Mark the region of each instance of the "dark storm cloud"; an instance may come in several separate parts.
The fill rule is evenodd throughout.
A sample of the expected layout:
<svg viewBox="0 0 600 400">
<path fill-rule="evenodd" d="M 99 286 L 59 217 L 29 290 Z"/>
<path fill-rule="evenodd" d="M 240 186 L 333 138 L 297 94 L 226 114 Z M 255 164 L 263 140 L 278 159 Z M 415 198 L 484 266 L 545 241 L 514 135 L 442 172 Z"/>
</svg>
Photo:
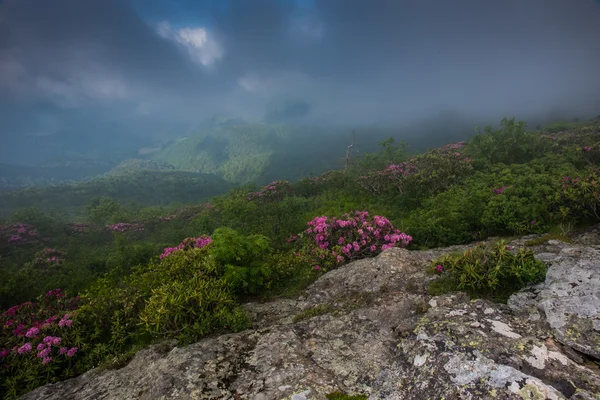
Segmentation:
<svg viewBox="0 0 600 400">
<path fill-rule="evenodd" d="M 495 119 L 509 114 L 525 118 L 556 108 L 579 114 L 595 113 L 600 106 L 600 45 L 600 4 L 593 0 L 504 0 L 500 1 L 384 0 L 218 0 L 210 1 L 172 0 L 6 0 L 0 3 L 0 137 L 6 144 L 9 137 L 52 134 L 65 129 L 77 129 L 81 135 L 96 133 L 83 128 L 78 114 L 86 116 L 92 127 L 96 119 L 140 135 L 148 132 L 148 124 L 194 123 L 219 112 L 260 119 L 269 104 L 289 97 L 309 101 L 313 120 L 348 123 L 408 120 L 447 110 Z"/>
</svg>

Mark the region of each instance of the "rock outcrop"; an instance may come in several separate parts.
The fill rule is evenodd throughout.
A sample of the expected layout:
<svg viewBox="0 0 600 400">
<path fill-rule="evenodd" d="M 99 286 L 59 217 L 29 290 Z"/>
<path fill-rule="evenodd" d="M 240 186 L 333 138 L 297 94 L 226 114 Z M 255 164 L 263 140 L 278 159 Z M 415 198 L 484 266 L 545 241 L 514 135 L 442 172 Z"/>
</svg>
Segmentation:
<svg viewBox="0 0 600 400">
<path fill-rule="evenodd" d="M 357 261 L 326 274 L 308 288 L 301 298 L 245 305 L 254 322 L 251 330 L 209 338 L 188 346 L 168 349 L 159 345 L 140 351 L 127 366 L 117 370 L 92 371 L 73 379 L 39 388 L 23 397 L 28 400 L 47 399 L 65 400 L 72 399 L 323 399 L 330 392 L 367 395 L 371 399 L 600 399 L 600 231 L 598 227 L 576 236 L 571 244 L 553 240 L 534 248 L 538 257 L 549 265 L 546 282 L 514 294 L 506 305 L 469 299 L 462 292 L 433 297 L 427 295 L 426 286 L 433 277 L 426 275 L 425 268 L 434 258 L 447 251 L 462 250 L 469 246 L 423 251 L 389 249 L 376 258 Z M 514 241 L 510 244 L 518 247 L 535 235 Z"/>
</svg>

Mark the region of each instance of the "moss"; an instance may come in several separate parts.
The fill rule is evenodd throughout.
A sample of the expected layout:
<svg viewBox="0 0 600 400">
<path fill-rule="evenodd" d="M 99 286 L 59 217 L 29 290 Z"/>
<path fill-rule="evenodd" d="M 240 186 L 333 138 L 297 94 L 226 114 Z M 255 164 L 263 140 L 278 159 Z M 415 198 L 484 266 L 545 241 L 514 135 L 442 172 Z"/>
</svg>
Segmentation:
<svg viewBox="0 0 600 400">
<path fill-rule="evenodd" d="M 342 392 L 334 392 L 326 395 L 327 400 L 364 400 L 368 399 L 368 395 L 348 395 Z"/>
<path fill-rule="evenodd" d="M 430 307 L 428 303 L 426 301 L 422 300 L 420 301 L 419 301 L 415 304 L 416 312 L 419 314 L 423 314 L 427 312 Z"/>
<path fill-rule="evenodd" d="M 328 304 L 320 304 L 318 305 L 303 311 L 295 316 L 293 320 L 294 323 L 300 322 L 300 321 L 311 318 L 329 313 L 333 311 L 333 308 Z"/>
<path fill-rule="evenodd" d="M 566 243 L 570 243 L 572 242 L 571 238 L 565 235 L 553 233 L 549 233 L 535 239 L 525 242 L 525 246 L 531 247 L 534 246 L 538 246 L 544 244 L 550 240 L 558 240 Z"/>
<path fill-rule="evenodd" d="M 455 291 L 456 291 L 456 284 L 452 278 L 445 276 L 443 276 L 431 282 L 428 286 L 428 294 L 432 296 L 437 296 Z"/>
</svg>

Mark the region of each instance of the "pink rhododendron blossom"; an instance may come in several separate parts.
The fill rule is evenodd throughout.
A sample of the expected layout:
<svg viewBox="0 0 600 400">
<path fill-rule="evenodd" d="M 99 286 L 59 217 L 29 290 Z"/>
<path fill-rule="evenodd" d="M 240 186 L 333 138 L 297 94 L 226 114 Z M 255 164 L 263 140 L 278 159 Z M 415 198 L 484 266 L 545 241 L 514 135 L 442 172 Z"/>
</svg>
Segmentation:
<svg viewBox="0 0 600 400">
<path fill-rule="evenodd" d="M 188 238 L 186 239 L 176 247 L 165 248 L 163 254 L 159 255 L 161 260 L 173 253 L 177 251 L 182 250 L 193 248 L 202 248 L 212 243 L 211 237 L 206 235 L 202 235 L 197 238 Z"/>
<path fill-rule="evenodd" d="M 35 337 L 40 333 L 40 329 L 36 327 L 33 327 L 28 330 L 27 331 L 25 335 L 28 338 Z"/>
<path fill-rule="evenodd" d="M 18 348 L 17 353 L 20 354 L 24 354 L 29 353 L 32 349 L 32 344 L 28 342 L 22 346 Z"/>
<path fill-rule="evenodd" d="M 78 348 L 76 347 L 72 347 L 74 348 L 69 349 L 66 354 L 68 358 L 69 357 L 73 357 L 76 353 L 78 350 Z"/>
<path fill-rule="evenodd" d="M 333 265 L 359 258 L 376 254 L 379 249 L 386 249 L 398 246 L 406 246 L 412 241 L 412 237 L 395 228 L 386 217 L 378 216 L 369 217 L 368 212 L 355 211 L 346 214 L 341 218 L 322 216 L 315 217 L 308 225 L 307 233 L 309 242 L 313 248 L 309 250 L 313 253 L 320 250 L 313 262 L 319 261 L 320 266 L 323 266 L 325 261 Z"/>
<path fill-rule="evenodd" d="M 39 358 L 44 358 L 49 356 L 51 352 L 51 348 L 47 347 L 49 348 L 45 348 L 38 353 L 37 356 Z"/>
</svg>

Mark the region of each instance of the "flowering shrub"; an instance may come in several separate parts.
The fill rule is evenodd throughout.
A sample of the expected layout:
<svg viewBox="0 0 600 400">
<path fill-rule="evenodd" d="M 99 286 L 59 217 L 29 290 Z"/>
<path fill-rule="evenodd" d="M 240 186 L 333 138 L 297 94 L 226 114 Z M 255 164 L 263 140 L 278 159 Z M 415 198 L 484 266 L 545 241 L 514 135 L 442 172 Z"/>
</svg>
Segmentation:
<svg viewBox="0 0 600 400">
<path fill-rule="evenodd" d="M 120 222 L 122 223 L 118 223 L 111 225 L 106 225 L 106 227 L 109 231 L 116 232 L 125 232 L 140 231 L 144 231 L 144 227 L 143 224 L 137 223 L 126 223 Z"/>
<path fill-rule="evenodd" d="M 165 248 L 163 253 L 160 255 L 160 259 L 167 257 L 173 253 L 180 250 L 184 250 L 192 248 L 202 248 L 213 242 L 212 241 L 211 237 L 206 235 L 202 235 L 197 238 L 187 238 L 182 241 L 178 246 L 174 247 Z"/>
<path fill-rule="evenodd" d="M 257 199 L 261 199 L 264 201 L 274 201 L 281 200 L 290 192 L 292 187 L 289 181 L 282 180 L 280 181 L 275 181 L 265 186 L 259 191 L 250 193 L 246 198 L 250 201 Z"/>
<path fill-rule="evenodd" d="M 566 219 L 577 221 L 589 216 L 600 220 L 600 169 L 596 168 L 589 168 L 587 177 L 579 178 L 574 178 L 570 176 L 563 177 L 561 184 L 555 196 L 553 204 L 553 208 L 559 219 L 565 220 Z"/>
<path fill-rule="evenodd" d="M 54 266 L 61 264 L 64 260 L 65 253 L 55 249 L 51 248 L 45 248 L 37 253 L 31 265 L 34 267 L 41 268 L 47 267 Z"/>
<path fill-rule="evenodd" d="M 4 225 L 0 226 L 0 236 L 1 240 L 5 241 L 9 244 L 15 245 L 19 245 L 38 242 L 38 233 L 34 226 L 29 224 L 21 223 L 14 223 L 16 224 Z"/>
<path fill-rule="evenodd" d="M 359 178 L 359 184 L 369 192 L 376 195 L 381 194 L 392 188 L 399 193 L 425 197 L 443 191 L 472 172 L 471 159 L 463 155 L 459 150 L 464 146 L 464 141 L 456 144 L 447 145 L 440 149 L 434 149 L 425 154 L 398 164 L 392 164 L 383 170 L 373 172 Z"/>
<path fill-rule="evenodd" d="M 503 186 L 499 188 L 496 188 L 492 189 L 492 192 L 497 195 L 503 194 L 504 192 L 507 188 L 507 186 Z"/>
<path fill-rule="evenodd" d="M 161 222 L 167 222 L 172 220 L 176 218 L 177 216 L 176 214 L 172 214 L 164 217 L 158 217 L 158 221 Z"/>
<path fill-rule="evenodd" d="M 430 269 L 431 274 L 439 275 L 440 279 L 433 282 L 429 288 L 433 295 L 457 290 L 464 291 L 474 296 L 481 297 L 488 297 L 501 301 L 506 301 L 511 294 L 529 284 L 540 282 L 545 278 L 546 270 L 544 263 L 535 259 L 534 254 L 531 250 L 523 248 L 517 251 L 501 240 L 488 246 L 481 242 L 473 249 L 469 249 L 462 253 L 446 254 L 432 262 Z"/>
<path fill-rule="evenodd" d="M 28 302 L 11 307 L 0 315 L 0 384 L 6 393 L 16 394 L 33 388 L 50 380 L 58 378 L 67 370 L 71 360 L 78 351 L 75 336 L 71 329 L 73 322 L 73 315 L 78 307 L 79 297 L 69 298 L 59 288 L 48 292 L 44 295 L 40 296 L 36 302 Z"/>
<path fill-rule="evenodd" d="M 600 143 L 595 143 L 594 145 L 588 146 L 583 146 L 581 149 L 582 155 L 586 162 L 591 165 L 596 165 L 600 164 Z"/>
<path fill-rule="evenodd" d="M 387 218 L 380 216 L 369 217 L 369 213 L 365 211 L 357 211 L 346 214 L 341 218 L 329 218 L 325 216 L 316 217 L 308 223 L 309 227 L 306 231 L 306 250 L 310 252 L 312 256 L 313 266 L 315 270 L 327 269 L 355 259 L 374 256 L 387 249 L 398 246 L 405 247 L 412 241 L 412 237 L 395 229 Z"/>
</svg>

